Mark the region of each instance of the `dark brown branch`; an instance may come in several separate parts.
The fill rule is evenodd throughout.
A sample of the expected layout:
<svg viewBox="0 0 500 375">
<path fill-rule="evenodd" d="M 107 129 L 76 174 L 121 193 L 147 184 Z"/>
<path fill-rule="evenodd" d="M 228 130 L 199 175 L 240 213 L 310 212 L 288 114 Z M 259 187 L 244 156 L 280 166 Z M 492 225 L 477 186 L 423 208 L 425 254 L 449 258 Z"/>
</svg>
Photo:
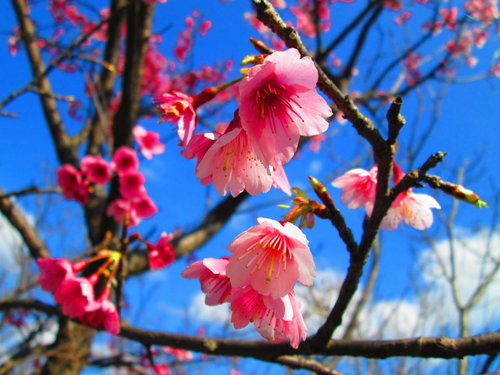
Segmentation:
<svg viewBox="0 0 500 375">
<path fill-rule="evenodd" d="M 62 191 L 58 188 L 50 188 L 42 189 L 38 187 L 34 186 L 30 187 L 20 190 L 7 193 L 0 194 L 0 199 L 3 199 L 13 197 L 17 197 L 30 194 L 56 194 L 61 192 Z"/>
<path fill-rule="evenodd" d="M 51 257 L 45 245 L 39 237 L 35 230 L 28 222 L 25 217 L 12 201 L 10 198 L 0 198 L 0 211 L 14 228 L 19 232 L 30 253 L 33 258 L 44 258 Z M 0 189 L 0 196 L 4 195 L 3 189 Z"/>
<path fill-rule="evenodd" d="M 62 119 L 58 110 L 50 82 L 46 75 L 50 71 L 50 67 L 46 69 L 38 43 L 34 24 L 29 15 L 27 4 L 24 0 L 11 0 L 21 32 L 21 36 L 25 45 L 31 68 L 36 84 L 41 93 L 47 95 L 39 95 L 43 110 L 55 147 L 58 159 L 62 163 L 68 163 L 76 165 L 78 158 L 76 150 L 73 146 L 70 138 L 66 132 Z M 63 54 L 59 58 L 66 58 L 67 54 Z M 72 50 L 67 50 L 69 54 Z"/>
<path fill-rule="evenodd" d="M 272 344 L 261 341 L 243 341 L 223 339 L 213 339 L 202 337 L 155 332 L 128 326 L 122 324 L 120 336 L 147 345 L 167 346 L 209 354 L 209 355 L 251 357 L 268 361 L 274 357 L 289 355 L 306 355 L 347 356 L 383 359 L 396 356 L 407 357 L 434 358 L 461 358 L 465 356 L 470 356 L 486 354 L 491 355 L 500 353 L 500 332 L 487 333 L 463 338 L 433 337 L 424 337 L 394 340 L 332 340 L 322 349 L 311 346 L 309 339 L 302 343 L 298 349 L 293 349 L 288 343 Z M 31 300 L 14 300 L 0 302 L 0 312 L 18 308 L 39 310 L 50 315 L 62 316 L 58 307 Z"/>
<path fill-rule="evenodd" d="M 322 218 L 329 219 L 337 230 L 340 237 L 346 245 L 348 251 L 352 254 L 356 254 L 358 251 L 358 247 L 351 230 L 346 224 L 344 217 L 338 209 L 324 186 L 315 179 L 310 177 L 312 184 L 317 195 L 326 207 L 326 210 L 316 211 L 315 214 Z"/>
<path fill-rule="evenodd" d="M 391 104 L 387 114 L 388 125 L 388 129 L 389 129 L 387 142 L 391 145 L 395 143 L 399 135 L 401 128 L 405 125 L 406 121 L 404 117 L 400 114 L 401 108 L 403 101 L 401 97 L 397 97 Z"/>
<path fill-rule="evenodd" d="M 306 369 L 311 371 L 318 375 L 345 375 L 342 373 L 327 367 L 318 362 L 313 360 L 309 360 L 298 356 L 280 356 L 270 361 L 270 362 L 282 364 L 293 369 Z"/>
</svg>

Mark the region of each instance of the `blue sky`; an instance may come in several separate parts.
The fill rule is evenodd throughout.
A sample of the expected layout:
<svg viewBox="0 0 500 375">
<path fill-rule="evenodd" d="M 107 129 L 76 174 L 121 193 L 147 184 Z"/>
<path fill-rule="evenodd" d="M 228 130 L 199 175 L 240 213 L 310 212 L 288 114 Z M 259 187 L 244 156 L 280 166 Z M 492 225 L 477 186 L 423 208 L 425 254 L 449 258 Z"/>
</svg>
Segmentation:
<svg viewBox="0 0 500 375">
<path fill-rule="evenodd" d="M 498 194 L 500 153 L 498 145 L 500 140 L 499 79 L 490 79 L 462 84 L 450 84 L 442 101 L 439 119 L 428 140 L 417 155 L 415 168 L 431 154 L 441 150 L 449 152 L 445 163 L 433 172 L 450 178 L 450 171 L 467 162 L 473 178 L 467 185 L 488 201 Z M 157 125 L 157 119 L 141 120 L 141 125 L 161 133 L 168 141 L 166 153 L 140 165 L 148 180 L 146 187 L 160 209 L 159 214 L 139 226 L 142 234 L 154 229 L 156 238 L 162 231 L 170 232 L 178 228 L 192 228 L 198 223 L 207 205 L 213 205 L 219 198 L 213 187 L 202 187 L 193 174 L 195 162 L 180 157 L 173 127 L 165 123 Z M 57 165 L 36 95 L 28 92 L 4 109 L 19 115 L 16 119 L 0 117 L 0 185 L 6 192 L 36 185 L 43 187 L 54 186 Z M 177 35 L 184 27 L 184 18 L 196 7 L 206 19 L 212 20 L 214 25 L 205 38 L 196 40 L 195 55 L 190 64 L 197 66 L 203 63 L 232 58 L 236 64 L 243 56 L 254 53 L 247 37 L 258 37 L 243 18 L 243 12 L 250 9 L 247 1 L 238 0 L 229 2 L 169 0 L 167 4 L 158 6 L 155 24 L 157 29 L 169 26 L 161 50 L 170 58 Z M 180 279 L 179 274 L 186 265 L 186 260 L 181 260 L 172 267 L 132 281 L 128 285 L 127 295 L 131 305 L 130 320 L 144 327 L 180 331 L 184 326 L 182 315 L 200 288 L 195 281 Z M 349 124 L 340 125 L 334 122 L 329 132 L 332 136 L 323 148 L 332 147 L 323 155 L 305 151 L 285 168 L 292 185 L 307 189 L 307 177 L 312 174 L 327 185 L 336 202 L 340 202 L 340 191 L 328 185 L 335 171 L 341 172 L 339 160 L 350 160 L 367 148 L 353 141 L 356 133 Z M 397 299 L 411 287 L 416 252 L 424 248 L 417 231 L 404 225 L 399 231 L 383 234 L 382 270 L 375 294 L 382 299 Z M 215 238 L 196 253 L 196 258 L 226 256 L 225 247 L 235 236 L 256 223 L 255 219 L 260 216 L 278 219 L 286 212 L 276 204 L 287 203 L 289 197 L 274 189 L 268 195 L 251 198 Z M 64 202 L 55 196 L 56 205 L 43 204 L 51 210 L 46 217 L 42 235 L 57 256 L 83 249 L 85 245 L 80 236 L 80 208 L 75 202 Z M 0 100 L 29 81 L 31 77 L 24 51 L 11 58 L 5 41 L 15 22 L 9 2 L 0 2 L 0 12 L 5 17 L 0 30 L 3 36 L 3 46 L 0 50 L 0 59 L 3 73 L 0 88 Z M 306 232 L 319 269 L 333 269 L 341 274 L 346 270 L 347 254 L 335 231 L 328 223 L 318 220 L 317 227 Z M 405 149 L 416 115 L 422 116 L 424 125 L 431 117 L 433 96 L 439 89 L 434 84 L 419 91 L 420 103 L 413 96 L 405 99 L 403 113 L 409 120 L 401 135 L 400 148 Z M 493 216 L 493 208 L 481 210 L 463 203 L 457 225 L 462 228 L 489 225 Z M 57 73 L 53 75 L 56 92 L 65 95 L 81 90 L 81 81 Z M 332 16 L 332 28 L 341 28 L 360 4 L 336 4 Z M 350 211 L 339 203 L 348 223 L 359 239 L 363 215 L 362 210 Z M 478 68 L 469 71 L 459 70 L 462 76 L 471 76 L 488 64 L 497 43 L 476 53 L 480 60 Z M 24 209 L 35 217 L 39 214 L 36 200 L 30 197 L 19 200 Z M 438 194 L 445 218 L 449 212 L 452 198 Z M 73 235 L 60 237 L 52 235 L 61 224 L 71 228 Z M 369 65 L 369 50 L 359 64 L 360 72 Z M 443 232 L 436 226 L 428 231 L 439 239 Z M 420 7 L 415 14 L 416 20 L 427 15 Z M 384 22 L 392 22 L 395 13 L 387 12 Z M 408 37 L 407 31 L 398 35 L 398 29 L 392 28 L 397 38 Z M 364 82 L 356 82 L 351 90 L 363 89 Z M 150 309 L 149 299 L 159 300 L 158 306 Z M 35 14 L 43 14 L 43 5 L 35 6 Z M 385 44 L 384 52 L 390 54 L 391 48 Z M 428 187 L 421 192 L 434 195 Z M 348 47 L 340 46 L 339 55 Z M 148 301 L 140 302 L 144 295 Z"/>
</svg>

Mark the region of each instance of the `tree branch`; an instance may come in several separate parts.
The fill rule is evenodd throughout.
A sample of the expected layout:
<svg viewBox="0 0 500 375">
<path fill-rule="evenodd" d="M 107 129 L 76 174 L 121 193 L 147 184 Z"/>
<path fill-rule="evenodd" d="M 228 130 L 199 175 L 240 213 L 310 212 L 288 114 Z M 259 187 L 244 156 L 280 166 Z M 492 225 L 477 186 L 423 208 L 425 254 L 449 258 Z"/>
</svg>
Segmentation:
<svg viewBox="0 0 500 375">
<path fill-rule="evenodd" d="M 500 332 L 487 333 L 463 338 L 433 337 L 424 337 L 394 340 L 332 340 L 322 349 L 311 346 L 311 337 L 301 344 L 298 349 L 293 349 L 288 343 L 274 344 L 261 341 L 244 341 L 224 339 L 215 339 L 179 334 L 173 334 L 150 331 L 122 324 L 119 336 L 147 345 L 167 346 L 204 353 L 209 355 L 250 357 L 268 361 L 272 358 L 287 355 L 305 355 L 348 356 L 383 359 L 396 356 L 407 357 L 434 358 L 461 358 L 465 356 L 470 356 L 486 354 L 490 355 L 500 353 Z M 59 308 L 34 300 L 12 300 L 0 302 L 0 312 L 18 308 L 38 310 L 50 315 L 63 316 Z"/>
<path fill-rule="evenodd" d="M 39 237 L 35 230 L 28 222 L 26 218 L 15 204 L 7 197 L 3 197 L 5 194 L 0 187 L 0 211 L 14 228 L 18 231 L 27 247 L 32 257 L 36 259 L 39 258 L 44 258 L 51 257 L 45 245 Z"/>
</svg>

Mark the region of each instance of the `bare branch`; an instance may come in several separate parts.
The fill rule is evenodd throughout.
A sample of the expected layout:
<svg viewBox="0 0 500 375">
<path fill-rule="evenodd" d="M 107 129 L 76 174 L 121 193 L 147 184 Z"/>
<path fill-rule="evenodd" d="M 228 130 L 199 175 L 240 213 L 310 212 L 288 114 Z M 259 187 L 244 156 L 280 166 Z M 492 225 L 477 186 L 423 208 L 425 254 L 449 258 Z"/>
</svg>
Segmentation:
<svg viewBox="0 0 500 375">
<path fill-rule="evenodd" d="M 11 200 L 7 197 L 2 198 L 5 194 L 0 187 L 0 210 L 5 217 L 9 222 L 20 234 L 30 253 L 33 258 L 44 258 L 51 257 L 45 245 L 39 237 L 35 230 L 28 222 L 26 218 Z"/>
</svg>

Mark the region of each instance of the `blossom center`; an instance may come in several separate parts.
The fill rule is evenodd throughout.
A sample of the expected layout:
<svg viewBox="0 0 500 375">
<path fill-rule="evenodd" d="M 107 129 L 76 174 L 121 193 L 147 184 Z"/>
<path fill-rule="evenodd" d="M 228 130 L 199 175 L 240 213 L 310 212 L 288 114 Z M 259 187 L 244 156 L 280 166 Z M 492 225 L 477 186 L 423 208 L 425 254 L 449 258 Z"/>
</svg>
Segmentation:
<svg viewBox="0 0 500 375">
<path fill-rule="evenodd" d="M 303 122 L 305 121 L 299 112 L 302 107 L 296 100 L 299 96 L 298 94 L 292 92 L 281 84 L 275 83 L 267 83 L 258 89 L 255 95 L 258 113 L 261 119 L 268 118 L 272 133 L 277 133 L 277 127 L 280 123 L 283 128 L 287 128 L 289 123 L 298 119 Z"/>
</svg>

